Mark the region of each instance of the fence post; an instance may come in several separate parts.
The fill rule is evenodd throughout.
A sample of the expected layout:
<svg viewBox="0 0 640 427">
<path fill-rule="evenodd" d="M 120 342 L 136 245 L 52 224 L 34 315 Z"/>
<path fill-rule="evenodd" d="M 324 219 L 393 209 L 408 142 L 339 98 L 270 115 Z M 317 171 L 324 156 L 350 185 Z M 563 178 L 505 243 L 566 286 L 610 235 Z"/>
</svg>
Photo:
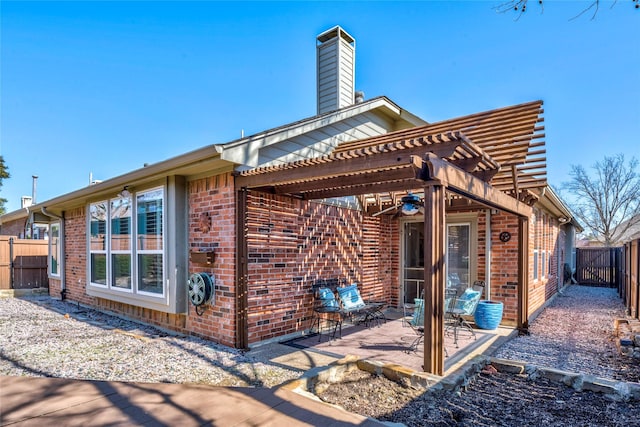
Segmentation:
<svg viewBox="0 0 640 427">
<path fill-rule="evenodd" d="M 10 289 L 14 289 L 14 252 L 13 247 L 14 241 L 13 237 L 9 237 L 9 266 L 10 270 L 9 281 L 9 287 Z"/>
</svg>

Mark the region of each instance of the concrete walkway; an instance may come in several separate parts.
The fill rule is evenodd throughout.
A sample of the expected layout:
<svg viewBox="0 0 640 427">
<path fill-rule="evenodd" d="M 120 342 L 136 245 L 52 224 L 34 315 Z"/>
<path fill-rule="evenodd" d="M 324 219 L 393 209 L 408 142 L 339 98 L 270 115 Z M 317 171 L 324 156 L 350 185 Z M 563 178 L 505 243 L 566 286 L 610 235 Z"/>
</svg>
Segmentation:
<svg viewBox="0 0 640 427">
<path fill-rule="evenodd" d="M 119 382 L 81 381 L 53 378 L 11 377 L 2 376 L 0 380 L 0 426 L 93 426 L 97 425 L 122 426 L 288 426 L 383 426 L 384 424 L 305 397 L 285 389 L 216 387 L 201 385 L 127 383 Z"/>
</svg>

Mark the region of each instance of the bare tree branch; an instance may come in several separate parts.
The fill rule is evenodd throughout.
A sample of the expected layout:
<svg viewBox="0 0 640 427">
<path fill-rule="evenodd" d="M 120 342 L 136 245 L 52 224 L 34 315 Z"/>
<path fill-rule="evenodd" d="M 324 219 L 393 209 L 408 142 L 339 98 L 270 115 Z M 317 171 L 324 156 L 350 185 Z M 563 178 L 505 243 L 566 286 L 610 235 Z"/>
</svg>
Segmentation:
<svg viewBox="0 0 640 427">
<path fill-rule="evenodd" d="M 510 0 L 493 7 L 499 13 L 505 13 L 512 12 L 517 14 L 515 20 L 519 20 L 520 18 L 528 9 L 529 0 Z M 593 13 L 590 20 L 594 20 L 599 11 L 600 0 L 593 0 L 590 4 L 575 16 L 568 20 L 574 20 L 580 17 L 592 9 Z M 544 13 L 544 0 L 537 0 L 541 13 Z M 635 9 L 640 9 L 640 0 L 632 0 Z M 612 1 L 611 9 L 617 4 L 617 0 Z"/>
<path fill-rule="evenodd" d="M 640 223 L 640 176 L 636 171 L 638 160 L 633 158 L 625 165 L 624 155 L 620 154 L 614 157 L 605 157 L 603 161 L 595 163 L 595 179 L 591 178 L 582 166 L 572 165 L 570 175 L 573 179 L 562 187 L 569 191 L 575 199 L 572 207 L 578 218 L 593 234 L 593 236 L 607 246 L 620 244 L 625 235 L 631 228 Z"/>
</svg>

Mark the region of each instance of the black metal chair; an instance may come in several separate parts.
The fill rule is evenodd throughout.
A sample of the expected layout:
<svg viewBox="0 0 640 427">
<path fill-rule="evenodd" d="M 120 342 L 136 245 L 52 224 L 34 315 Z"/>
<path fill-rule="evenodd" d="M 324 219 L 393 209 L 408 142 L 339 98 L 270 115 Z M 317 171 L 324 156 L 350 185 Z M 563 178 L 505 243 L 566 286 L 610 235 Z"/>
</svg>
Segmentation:
<svg viewBox="0 0 640 427">
<path fill-rule="evenodd" d="M 403 326 L 408 326 L 416 334 L 415 338 L 407 348 L 407 352 L 415 352 L 422 341 L 424 337 L 424 298 L 414 298 L 414 304 L 403 304 Z"/>
<path fill-rule="evenodd" d="M 310 328 L 309 333 L 317 332 L 319 337 L 320 342 L 322 338 L 322 330 L 328 328 L 331 333 L 331 338 L 335 339 L 337 333 L 342 334 L 342 324 L 345 314 L 335 296 L 335 290 L 339 283 L 338 279 L 322 279 L 315 282 L 313 286 L 314 296 L 313 315 Z"/>
<path fill-rule="evenodd" d="M 461 294 L 449 297 L 449 301 L 445 315 L 445 324 L 446 322 L 445 332 L 452 332 L 454 337 L 454 345 L 458 348 L 458 337 L 461 330 L 468 332 L 476 339 L 476 334 L 470 323 L 464 318 L 467 316 L 472 316 L 483 293 L 485 285 L 484 281 L 476 281 L 472 286 L 465 289 Z"/>
</svg>

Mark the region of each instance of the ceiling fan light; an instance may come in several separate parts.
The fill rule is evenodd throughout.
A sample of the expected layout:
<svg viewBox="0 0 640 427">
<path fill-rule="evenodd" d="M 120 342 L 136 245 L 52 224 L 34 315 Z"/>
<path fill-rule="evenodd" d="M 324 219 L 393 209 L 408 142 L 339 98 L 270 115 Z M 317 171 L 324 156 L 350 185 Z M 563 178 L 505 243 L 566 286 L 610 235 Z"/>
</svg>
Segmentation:
<svg viewBox="0 0 640 427">
<path fill-rule="evenodd" d="M 419 207 L 412 203 L 405 203 L 402 205 L 401 212 L 405 215 L 414 215 L 418 213 L 419 211 Z"/>
<path fill-rule="evenodd" d="M 401 211 L 404 215 L 414 215 L 418 213 L 420 208 L 421 202 L 420 198 L 416 195 L 410 192 L 407 195 L 403 196 L 401 200 L 402 204 Z"/>
</svg>

